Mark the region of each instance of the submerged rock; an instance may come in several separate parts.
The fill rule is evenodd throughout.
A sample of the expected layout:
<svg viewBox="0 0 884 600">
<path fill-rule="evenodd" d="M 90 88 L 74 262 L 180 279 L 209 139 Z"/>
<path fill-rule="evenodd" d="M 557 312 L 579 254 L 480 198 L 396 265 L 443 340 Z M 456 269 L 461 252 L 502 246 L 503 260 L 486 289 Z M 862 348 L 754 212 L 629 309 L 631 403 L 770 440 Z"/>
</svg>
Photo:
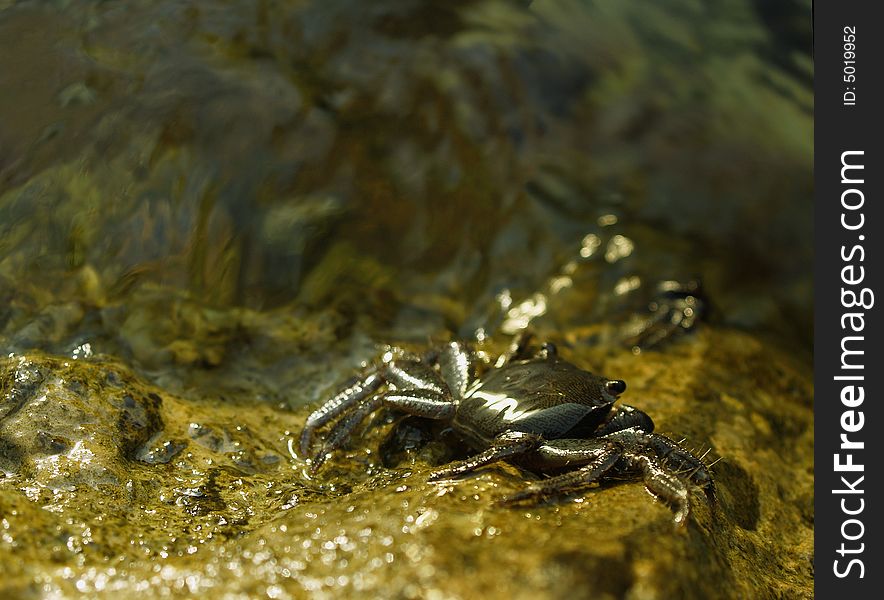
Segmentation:
<svg viewBox="0 0 884 600">
<path fill-rule="evenodd" d="M 287 443 L 299 429 L 309 409 L 291 410 L 241 399 L 212 403 L 172 395 L 150 384 L 116 361 L 99 357 L 78 361 L 34 353 L 0 359 L 0 525 L 0 559 L 5 569 L 2 592 L 27 597 L 84 592 L 108 596 L 139 591 L 155 596 L 184 592 L 273 597 L 533 597 L 644 598 L 812 597 L 813 487 L 811 373 L 787 355 L 742 332 L 705 328 L 659 352 L 611 351 L 561 340 L 562 352 L 577 364 L 629 381 L 628 401 L 653 415 L 659 430 L 722 459 L 714 467 L 719 502 L 710 506 L 698 492 L 687 528 L 675 527 L 670 510 L 650 497 L 639 482 L 610 482 L 539 505 L 514 509 L 495 506 L 494 499 L 523 487 L 534 476 L 502 463 L 457 482 L 429 483 L 427 478 L 440 453 L 403 450 L 394 465 L 384 466 L 378 449 L 390 433 L 394 419 L 377 418 L 313 478 L 288 454 Z"/>
</svg>

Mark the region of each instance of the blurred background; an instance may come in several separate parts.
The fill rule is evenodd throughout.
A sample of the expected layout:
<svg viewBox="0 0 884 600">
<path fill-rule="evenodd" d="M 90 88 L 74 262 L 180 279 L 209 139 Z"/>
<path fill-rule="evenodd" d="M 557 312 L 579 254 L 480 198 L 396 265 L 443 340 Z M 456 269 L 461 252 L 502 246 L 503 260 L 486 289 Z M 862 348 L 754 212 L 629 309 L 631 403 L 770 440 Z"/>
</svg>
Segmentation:
<svg viewBox="0 0 884 600">
<path fill-rule="evenodd" d="M 578 315 L 558 315 L 548 306 L 526 308 L 535 318 L 603 321 L 614 305 L 646 302 L 648 288 L 663 279 L 700 279 L 717 319 L 810 351 L 811 335 L 812 72 L 808 2 L 686 1 L 659 4 L 609 1 L 306 2 L 261 0 L 254 2 L 93 1 L 0 2 L 0 309 L 0 336 L 10 350 L 38 347 L 66 354 L 81 344 L 155 366 L 169 360 L 172 338 L 148 340 L 183 300 L 202 310 L 285 308 L 292 314 L 334 322 L 333 336 L 421 340 L 444 330 L 467 338 L 500 325 L 499 314 L 554 287 L 579 290 Z"/>
</svg>

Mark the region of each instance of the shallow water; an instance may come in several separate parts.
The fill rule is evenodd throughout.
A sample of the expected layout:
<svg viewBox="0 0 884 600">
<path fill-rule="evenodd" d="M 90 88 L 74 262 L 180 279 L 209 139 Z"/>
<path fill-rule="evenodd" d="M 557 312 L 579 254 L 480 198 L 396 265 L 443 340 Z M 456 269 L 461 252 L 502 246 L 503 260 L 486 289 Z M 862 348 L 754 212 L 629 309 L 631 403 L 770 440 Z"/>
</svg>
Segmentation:
<svg viewBox="0 0 884 600">
<path fill-rule="evenodd" d="M 508 566 L 513 591 L 559 597 L 579 583 L 590 597 L 665 597 L 667 592 L 709 597 L 706 579 L 742 581 L 732 594 L 810 594 L 812 338 L 812 75 L 809 3 L 716 2 L 516 2 L 100 1 L 0 2 L 0 353 L 4 358 L 0 383 L 0 555 L 10 591 L 24 596 L 142 590 L 161 596 L 224 587 L 230 595 L 379 594 L 395 597 L 470 597 L 462 574 L 493 596 L 495 555 L 525 552 Z M 725 457 L 718 468 L 724 506 L 672 538 L 671 515 L 651 502 L 637 482 L 593 492 L 612 528 L 587 555 L 565 540 L 597 531 L 601 520 L 570 500 L 525 513 L 492 508 L 493 489 L 517 489 L 520 473 L 506 466 L 463 484 L 481 498 L 455 503 L 425 481 L 430 466 L 449 452 L 436 442 L 379 465 L 375 450 L 390 430 L 382 417 L 313 481 L 286 449 L 309 410 L 387 343 L 421 346 L 453 337 L 480 340 L 492 355 L 528 326 L 582 366 L 630 381 L 629 400 L 651 413 L 660 428 Z M 617 340 L 630 319 L 644 313 L 659 281 L 700 281 L 709 309 L 697 331 L 637 355 Z M 787 584 L 752 574 L 782 537 Z M 639 550 L 658 537 L 673 561 Z M 437 528 L 415 539 L 409 518 Z M 527 551 L 517 542 L 534 535 L 547 545 Z M 605 560 L 615 561 L 622 576 L 605 576 Z M 708 552 L 710 564 L 679 566 Z M 513 574 L 551 564 L 522 579 Z"/>
</svg>

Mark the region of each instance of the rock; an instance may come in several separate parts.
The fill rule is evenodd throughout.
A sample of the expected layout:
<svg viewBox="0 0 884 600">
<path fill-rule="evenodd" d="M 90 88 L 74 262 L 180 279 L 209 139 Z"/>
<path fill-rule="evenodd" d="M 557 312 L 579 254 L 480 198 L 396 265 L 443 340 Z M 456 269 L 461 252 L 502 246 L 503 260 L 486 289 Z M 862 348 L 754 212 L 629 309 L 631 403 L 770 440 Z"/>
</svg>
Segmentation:
<svg viewBox="0 0 884 600">
<path fill-rule="evenodd" d="M 111 360 L 73 361 L 42 355 L 8 357 L 2 361 L 3 400 L 0 433 L 5 478 L 0 481 L 0 561 L 15 565 L 4 583 L 5 592 L 113 595 L 120 590 L 149 589 L 151 594 L 218 592 L 276 597 L 539 597 L 652 598 L 812 597 L 813 486 L 811 372 L 787 355 L 744 332 L 706 327 L 659 352 L 633 353 L 562 344 L 561 352 L 578 364 L 629 381 L 625 400 L 651 413 L 659 430 L 720 458 L 714 468 L 719 503 L 710 506 L 698 492 L 688 526 L 678 529 L 668 508 L 652 500 L 639 481 L 608 482 L 540 505 L 513 509 L 494 506 L 494 499 L 523 487 L 534 476 L 509 465 L 492 466 L 457 482 L 427 483 L 432 452 L 403 450 L 396 465 L 383 466 L 378 450 L 391 431 L 390 419 L 376 419 L 312 479 L 285 449 L 306 415 L 262 404 L 206 403 L 170 396 Z"/>
<path fill-rule="evenodd" d="M 32 485 L 51 490 L 74 490 L 81 487 L 118 486 L 125 480 L 124 461 L 135 454 L 140 446 L 164 427 L 159 413 L 161 399 L 155 392 L 139 393 L 112 370 L 95 372 L 72 360 L 56 359 L 40 355 L 18 356 L 14 354 L 4 359 L 0 380 L 2 399 L 0 406 L 0 464 L 9 478 L 24 478 Z"/>
</svg>

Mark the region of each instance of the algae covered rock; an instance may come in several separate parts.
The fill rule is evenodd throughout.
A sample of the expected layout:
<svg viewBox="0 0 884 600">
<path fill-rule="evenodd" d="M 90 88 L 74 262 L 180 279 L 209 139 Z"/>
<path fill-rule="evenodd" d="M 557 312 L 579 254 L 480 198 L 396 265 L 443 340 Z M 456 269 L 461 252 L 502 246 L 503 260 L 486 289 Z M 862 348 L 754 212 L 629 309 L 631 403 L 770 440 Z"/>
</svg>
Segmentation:
<svg viewBox="0 0 884 600">
<path fill-rule="evenodd" d="M 809 373 L 788 357 L 746 333 L 708 328 L 659 352 L 633 353 L 564 345 L 562 351 L 577 363 L 629 381 L 628 401 L 652 414 L 660 430 L 721 457 L 714 467 L 719 502 L 710 506 L 696 493 L 688 526 L 676 528 L 668 508 L 654 501 L 639 482 L 610 482 L 531 507 L 501 508 L 493 500 L 521 488 L 535 476 L 503 463 L 456 482 L 430 483 L 427 476 L 445 451 L 404 451 L 387 467 L 378 450 L 398 427 L 398 419 L 377 418 L 313 478 L 286 448 L 308 412 L 264 405 L 210 404 L 165 394 L 113 360 L 98 359 L 74 361 L 39 354 L 2 359 L 0 440 L 5 477 L 0 482 L 3 535 L 0 554 L 9 568 L 3 589 L 28 596 L 81 591 L 112 596 L 115 591 L 142 589 L 155 596 L 179 592 L 280 597 L 526 597 L 647 598 L 810 597 L 812 593 L 812 426 Z"/>
<path fill-rule="evenodd" d="M 161 398 L 155 393 L 138 393 L 110 369 L 101 380 L 73 360 L 64 361 L 34 354 L 29 357 L 13 355 L 5 359 L 0 379 L 0 438 L 2 445 L 2 466 L 8 477 L 21 477 L 41 487 L 52 490 L 73 490 L 79 487 L 118 486 L 125 480 L 124 459 L 133 457 L 142 445 L 163 429 L 160 413 Z"/>
</svg>

